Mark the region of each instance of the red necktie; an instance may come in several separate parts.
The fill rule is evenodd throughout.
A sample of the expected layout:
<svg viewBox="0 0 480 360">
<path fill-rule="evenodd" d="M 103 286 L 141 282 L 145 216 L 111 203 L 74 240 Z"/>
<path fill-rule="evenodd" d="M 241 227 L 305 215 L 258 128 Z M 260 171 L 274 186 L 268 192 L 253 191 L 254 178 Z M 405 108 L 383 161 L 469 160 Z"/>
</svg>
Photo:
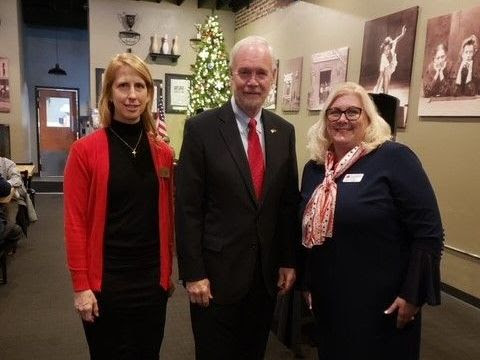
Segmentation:
<svg viewBox="0 0 480 360">
<path fill-rule="evenodd" d="M 252 180 L 257 198 L 259 200 L 262 194 L 264 175 L 264 159 L 262 150 L 258 135 L 256 129 L 256 121 L 253 117 L 249 122 L 248 126 L 249 130 L 248 135 L 248 148 L 247 152 L 248 156 L 248 160 L 251 172 Z"/>
</svg>

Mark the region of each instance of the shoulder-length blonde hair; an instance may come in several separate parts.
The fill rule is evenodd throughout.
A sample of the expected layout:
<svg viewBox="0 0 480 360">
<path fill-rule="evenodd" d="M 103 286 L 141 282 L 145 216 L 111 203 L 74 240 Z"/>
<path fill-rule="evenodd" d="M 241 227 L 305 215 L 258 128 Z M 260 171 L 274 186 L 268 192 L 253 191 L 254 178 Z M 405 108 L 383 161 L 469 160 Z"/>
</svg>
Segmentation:
<svg viewBox="0 0 480 360">
<path fill-rule="evenodd" d="M 326 111 L 339 96 L 354 94 L 361 100 L 363 110 L 367 117 L 368 123 L 365 136 L 363 141 L 367 148 L 371 150 L 377 147 L 386 141 L 391 139 L 391 130 L 388 124 L 379 114 L 374 103 L 364 88 L 358 84 L 351 82 L 346 82 L 339 85 L 331 92 L 326 101 L 319 120 L 308 130 L 308 138 L 307 149 L 309 150 L 311 159 L 320 164 L 324 163 L 326 152 L 332 144 L 332 140 L 329 138 L 326 127 Z"/>
<path fill-rule="evenodd" d="M 148 93 L 148 97 L 145 109 L 141 116 L 141 120 L 147 132 L 150 132 L 156 136 L 156 131 L 153 116 L 151 110 L 154 88 L 151 74 L 145 63 L 136 55 L 129 53 L 121 53 L 123 54 L 118 54 L 112 58 L 105 72 L 101 96 L 99 103 L 100 124 L 104 127 L 109 127 L 115 110 L 112 100 L 112 94 L 113 84 L 116 78 L 116 74 L 118 69 L 123 66 L 129 66 L 145 81 Z"/>
</svg>

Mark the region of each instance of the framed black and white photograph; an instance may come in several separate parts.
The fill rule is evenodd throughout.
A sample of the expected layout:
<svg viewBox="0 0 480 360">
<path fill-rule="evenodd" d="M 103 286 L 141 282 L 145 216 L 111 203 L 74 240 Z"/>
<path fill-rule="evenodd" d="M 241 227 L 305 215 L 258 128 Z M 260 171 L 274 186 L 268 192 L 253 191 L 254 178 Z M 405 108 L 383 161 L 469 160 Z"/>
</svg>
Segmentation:
<svg viewBox="0 0 480 360">
<path fill-rule="evenodd" d="M 153 82 L 154 88 L 152 104 L 151 113 L 156 113 L 159 107 L 161 101 L 162 103 L 163 101 L 163 82 L 162 80 L 154 79 Z"/>
<path fill-rule="evenodd" d="M 418 12 L 417 6 L 365 22 L 361 66 L 359 83 L 369 92 L 388 94 L 397 97 L 400 101 L 399 111 L 397 117 L 397 127 L 402 128 L 406 127 L 407 112 L 412 70 Z"/>
<path fill-rule="evenodd" d="M 418 111 L 418 116 L 452 117 L 450 116 L 476 117 L 480 116 L 480 57 L 479 53 L 480 41 L 480 29 L 477 22 L 480 17 L 480 6 L 471 9 L 458 11 L 445 15 L 429 19 L 427 25 L 424 59 L 422 75 L 422 85 L 420 95 Z"/>
<path fill-rule="evenodd" d="M 268 96 L 266 100 L 265 101 L 264 108 L 269 110 L 273 110 L 276 109 L 278 82 L 279 61 L 277 58 L 276 63 L 276 71 L 274 80 Z"/>
<path fill-rule="evenodd" d="M 283 81 L 282 104 L 282 111 L 299 111 L 300 107 L 300 94 L 302 77 L 303 57 L 298 57 L 296 58 L 290 59 L 285 62 L 285 67 L 282 76 Z"/>
<path fill-rule="evenodd" d="M 323 109 L 324 103 L 330 92 L 338 83 L 345 82 L 347 74 L 348 56 L 348 46 L 313 54 L 311 58 L 312 62 L 311 69 L 311 86 L 308 95 L 307 109 L 313 111 L 318 111 Z"/>
<path fill-rule="evenodd" d="M 165 74 L 165 109 L 166 113 L 186 113 L 189 102 L 189 89 L 191 81 L 191 75 L 171 74 Z"/>
<path fill-rule="evenodd" d="M 8 59 L 0 56 L 0 112 L 5 113 L 9 113 L 11 108 L 9 80 Z"/>
<path fill-rule="evenodd" d="M 100 97 L 102 91 L 105 68 L 96 68 L 95 70 L 95 74 L 96 94 L 96 105 L 98 109 Z"/>
</svg>

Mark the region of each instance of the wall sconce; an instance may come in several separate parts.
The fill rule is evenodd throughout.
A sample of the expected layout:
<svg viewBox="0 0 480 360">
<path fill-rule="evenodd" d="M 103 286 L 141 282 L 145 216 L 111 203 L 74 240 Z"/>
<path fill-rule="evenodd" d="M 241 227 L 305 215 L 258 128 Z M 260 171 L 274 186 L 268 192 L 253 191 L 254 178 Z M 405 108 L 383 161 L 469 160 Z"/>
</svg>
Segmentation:
<svg viewBox="0 0 480 360">
<path fill-rule="evenodd" d="M 127 14 L 123 13 L 119 16 L 123 25 L 126 30 L 119 32 L 119 37 L 123 44 L 128 46 L 132 46 L 136 44 L 140 39 L 141 35 L 138 33 L 132 30 L 136 20 L 136 14 Z M 126 52 L 132 52 L 132 48 L 128 48 Z"/>
</svg>

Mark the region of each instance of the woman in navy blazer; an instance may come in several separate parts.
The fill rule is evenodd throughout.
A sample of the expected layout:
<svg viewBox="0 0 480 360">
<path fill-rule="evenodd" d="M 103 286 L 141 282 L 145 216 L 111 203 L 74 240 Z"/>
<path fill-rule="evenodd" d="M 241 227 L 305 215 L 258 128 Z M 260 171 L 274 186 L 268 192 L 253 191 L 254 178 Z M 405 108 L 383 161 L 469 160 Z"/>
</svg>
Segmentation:
<svg viewBox="0 0 480 360">
<path fill-rule="evenodd" d="M 390 127 L 379 115 L 371 99 L 362 87 L 353 83 L 344 83 L 331 93 L 319 120 L 309 131 L 308 146 L 312 159 L 305 165 L 302 182 L 302 242 L 306 250 L 303 283 L 306 299 L 316 318 L 320 334 L 319 358 L 331 360 L 360 359 L 378 360 L 393 359 L 418 359 L 420 338 L 420 310 L 423 304 L 438 305 L 440 301 L 440 283 L 439 266 L 443 235 L 439 211 L 433 190 L 419 160 L 407 146 L 390 141 Z"/>
</svg>

